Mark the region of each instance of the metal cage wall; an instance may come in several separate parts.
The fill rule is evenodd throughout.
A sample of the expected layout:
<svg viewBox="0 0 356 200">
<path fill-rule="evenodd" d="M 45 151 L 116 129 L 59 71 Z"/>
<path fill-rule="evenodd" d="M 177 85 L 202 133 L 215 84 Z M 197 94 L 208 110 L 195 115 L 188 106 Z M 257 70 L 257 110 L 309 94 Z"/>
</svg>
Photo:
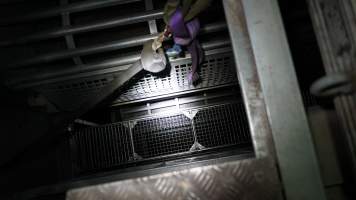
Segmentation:
<svg viewBox="0 0 356 200">
<path fill-rule="evenodd" d="M 251 146 L 251 139 L 246 115 L 242 102 L 238 103 L 219 105 L 198 109 L 183 110 L 179 113 L 168 115 L 159 115 L 155 117 L 127 121 L 79 130 L 73 133 L 71 137 L 71 149 L 73 157 L 73 168 L 78 173 L 84 173 L 94 170 L 98 170 L 148 160 L 153 161 L 157 159 L 173 158 L 182 155 L 227 147 L 231 148 L 246 147 Z"/>
</svg>

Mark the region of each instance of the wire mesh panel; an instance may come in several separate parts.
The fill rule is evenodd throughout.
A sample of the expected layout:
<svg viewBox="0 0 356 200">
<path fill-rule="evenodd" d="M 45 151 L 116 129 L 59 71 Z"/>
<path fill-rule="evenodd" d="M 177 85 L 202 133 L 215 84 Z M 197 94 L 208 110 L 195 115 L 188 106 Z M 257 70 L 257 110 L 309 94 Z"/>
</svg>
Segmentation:
<svg viewBox="0 0 356 200">
<path fill-rule="evenodd" d="M 116 102 L 123 102 L 147 98 L 162 95 L 194 89 L 200 89 L 204 88 L 209 89 L 209 87 L 218 86 L 235 83 L 237 83 L 236 73 L 235 71 L 234 64 L 231 52 L 219 53 L 206 56 L 205 60 L 201 67 L 199 74 L 201 78 L 201 82 L 194 86 L 190 84 L 188 84 L 187 75 L 191 68 L 191 58 L 182 58 L 175 60 L 171 60 L 171 66 L 170 73 L 164 76 L 157 76 L 149 74 L 145 76 L 118 98 Z"/>
<path fill-rule="evenodd" d="M 80 171 L 85 171 L 97 169 L 101 169 L 106 168 L 125 163 L 132 159 L 133 154 L 132 149 L 129 131 L 130 130 L 121 124 L 112 124 L 109 125 L 98 127 L 87 128 L 79 131 L 74 134 L 71 140 L 75 158 L 74 163 L 75 167 Z"/>
<path fill-rule="evenodd" d="M 245 143 L 251 142 L 247 117 L 242 103 L 237 104 L 230 104 L 212 107 L 207 109 L 200 110 L 193 119 L 196 132 L 197 140 L 200 144 L 207 148 L 230 145 Z"/>
<path fill-rule="evenodd" d="M 138 121 L 133 130 L 133 137 L 135 149 L 136 153 L 140 156 L 144 158 L 150 158 L 158 156 L 171 154 L 183 152 L 187 152 L 194 143 L 191 120 L 182 114 L 181 114 L 172 116 L 156 118 Z"/>
<path fill-rule="evenodd" d="M 203 154 L 204 149 L 213 149 L 218 150 L 228 146 L 234 148 L 245 147 L 251 143 L 250 134 L 246 114 L 242 103 L 234 103 L 187 110 L 182 113 L 168 114 L 153 116 L 147 118 L 128 121 L 97 127 L 87 128 L 74 133 L 71 141 L 74 158 L 74 167 L 78 167 L 77 171 L 82 172 L 98 169 L 103 169 L 139 161 L 147 161 L 148 159 L 153 162 L 158 158 L 162 159 L 167 156 L 172 157 L 178 154 L 185 154 L 198 151 Z"/>
</svg>

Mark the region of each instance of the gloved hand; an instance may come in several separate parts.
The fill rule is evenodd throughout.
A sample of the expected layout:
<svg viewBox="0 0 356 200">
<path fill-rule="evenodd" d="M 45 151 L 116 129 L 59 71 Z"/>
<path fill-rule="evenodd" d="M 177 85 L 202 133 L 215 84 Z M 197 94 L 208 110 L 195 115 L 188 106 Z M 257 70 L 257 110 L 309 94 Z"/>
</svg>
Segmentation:
<svg viewBox="0 0 356 200">
<path fill-rule="evenodd" d="M 152 44 L 152 48 L 155 52 L 156 51 L 163 46 L 162 45 L 162 44 L 164 40 L 166 40 L 171 37 L 171 33 L 169 28 L 167 25 L 165 29 L 162 33 L 161 32 L 157 38 L 155 38 Z"/>
</svg>

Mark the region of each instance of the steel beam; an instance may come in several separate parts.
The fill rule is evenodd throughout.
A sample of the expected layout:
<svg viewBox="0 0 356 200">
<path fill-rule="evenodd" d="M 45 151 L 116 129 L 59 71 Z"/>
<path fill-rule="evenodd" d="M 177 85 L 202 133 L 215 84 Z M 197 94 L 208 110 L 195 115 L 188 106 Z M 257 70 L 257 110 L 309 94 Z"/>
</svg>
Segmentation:
<svg viewBox="0 0 356 200">
<path fill-rule="evenodd" d="M 148 35 L 138 36 L 126 39 L 114 41 L 102 44 L 85 47 L 56 52 L 50 53 L 29 58 L 21 60 L 22 61 L 12 63 L 4 68 L 18 68 L 30 65 L 49 62 L 53 61 L 72 57 L 76 56 L 80 56 L 117 50 L 130 47 L 139 46 L 150 40 L 151 40 L 157 37 L 158 33 L 156 34 L 152 34 Z M 215 32 L 223 30 L 227 27 L 223 23 L 220 22 L 209 24 L 201 29 L 202 34 Z"/>
<path fill-rule="evenodd" d="M 47 39 L 59 37 L 70 34 L 84 33 L 87 32 L 99 30 L 120 26 L 142 22 L 149 20 L 161 18 L 163 15 L 163 11 L 159 10 L 152 11 L 147 11 L 142 13 L 120 17 L 108 20 L 90 23 L 82 25 L 71 26 L 67 26 L 35 33 L 11 40 L 1 41 L 0 46 L 6 46 L 20 44 Z"/>
<path fill-rule="evenodd" d="M 32 73 L 26 73 L 26 76 L 20 76 L 24 74 L 22 70 L 18 73 L 13 73 L 16 75 L 5 81 L 7 85 L 18 89 L 21 88 L 25 88 L 43 84 L 46 84 L 65 80 L 98 74 L 103 73 L 115 73 L 126 70 L 130 65 L 140 59 L 140 54 L 138 53 L 127 55 L 116 58 L 110 59 L 95 63 L 81 65 L 77 66 L 67 67 L 56 70 L 43 70 L 39 73 L 40 72 Z M 222 38 L 218 38 L 214 40 L 202 44 L 202 48 L 208 53 L 223 50 L 222 48 L 225 47 L 229 48 L 230 42 L 228 39 Z M 230 49 L 225 51 L 231 51 Z"/>
<path fill-rule="evenodd" d="M 278 5 L 277 0 L 242 0 L 243 9 L 245 13 L 247 25 L 251 42 L 251 46 L 254 56 L 254 61 L 256 65 L 259 79 L 261 84 L 273 137 L 281 177 L 284 187 L 286 198 L 289 200 L 325 200 L 326 198 L 312 139 L 297 80 L 295 71 L 285 33 Z M 234 21 L 234 16 L 229 5 L 235 0 L 225 0 L 224 6 L 226 11 L 233 45 L 235 51 L 242 47 L 235 41 L 239 40 L 238 35 L 233 31 L 238 24 Z M 237 57 L 237 62 L 240 62 Z"/>
<path fill-rule="evenodd" d="M 41 19 L 59 15 L 66 12 L 71 13 L 84 11 L 96 9 L 106 7 L 122 4 L 136 2 L 141 0 L 105 0 L 99 1 L 95 0 L 91 0 L 89 1 L 85 1 L 57 7 L 40 11 L 35 12 L 27 14 L 15 16 L 13 16 L 10 18 L 1 19 L 0 22 L 1 25 L 13 24 L 16 23 L 29 21 Z"/>
</svg>

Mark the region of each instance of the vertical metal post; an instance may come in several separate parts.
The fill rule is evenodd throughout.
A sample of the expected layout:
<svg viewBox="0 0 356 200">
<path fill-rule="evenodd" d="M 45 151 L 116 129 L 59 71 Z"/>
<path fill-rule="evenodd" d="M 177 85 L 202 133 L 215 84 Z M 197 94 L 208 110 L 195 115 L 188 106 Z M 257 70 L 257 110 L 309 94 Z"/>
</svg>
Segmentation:
<svg viewBox="0 0 356 200">
<path fill-rule="evenodd" d="M 239 59 L 245 59 L 244 55 L 239 54 L 239 48 L 245 48 L 250 45 L 255 59 L 250 62 L 255 62 L 257 69 L 257 73 L 262 89 L 274 142 L 275 149 L 282 181 L 284 186 L 286 198 L 289 200 L 322 200 L 326 199 L 311 136 L 298 85 L 281 18 L 277 0 L 240 0 L 236 3 L 236 0 L 223 0 L 236 61 L 238 65 L 245 62 Z M 236 24 L 236 20 L 238 16 L 244 14 L 238 12 L 244 12 L 250 40 L 250 44 L 239 42 L 241 34 L 239 34 L 241 24 Z M 248 85 L 241 84 L 243 88 Z M 238 3 L 243 8 L 238 8 Z M 246 79 L 240 76 L 240 80 Z M 254 147 L 258 149 L 259 145 Z"/>
<path fill-rule="evenodd" d="M 157 27 L 156 20 L 149 20 L 148 23 L 151 35 L 152 34 L 157 33 L 158 31 Z M 147 11 L 153 10 L 153 1 L 151 0 L 145 0 L 145 6 Z"/>
<path fill-rule="evenodd" d="M 63 11 L 61 15 L 62 21 L 62 23 L 63 27 L 67 27 L 71 26 L 70 17 L 70 13 L 66 11 L 64 13 Z M 76 47 L 74 39 L 72 34 L 66 34 L 65 37 L 65 39 L 67 46 L 68 49 L 75 49 Z M 76 65 L 79 65 L 84 64 L 79 56 L 75 56 L 74 58 L 73 56 L 73 60 Z M 60 4 L 64 6 L 68 5 L 68 0 L 60 0 Z"/>
</svg>

